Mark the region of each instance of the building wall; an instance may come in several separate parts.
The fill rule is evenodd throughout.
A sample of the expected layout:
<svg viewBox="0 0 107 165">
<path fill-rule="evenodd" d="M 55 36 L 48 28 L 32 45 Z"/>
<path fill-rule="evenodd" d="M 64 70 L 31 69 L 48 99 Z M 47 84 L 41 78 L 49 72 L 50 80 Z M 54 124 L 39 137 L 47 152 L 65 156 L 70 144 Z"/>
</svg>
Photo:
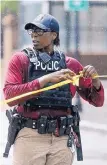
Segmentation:
<svg viewBox="0 0 107 165">
<path fill-rule="evenodd" d="M 89 54 L 84 55 L 80 54 L 80 61 L 83 66 L 89 65 L 93 65 L 96 69 L 97 70 L 99 75 L 107 75 L 107 54 L 101 54 L 97 55 L 93 54 L 95 55 Z M 68 53 L 67 56 L 70 56 L 74 58 L 74 55 L 72 53 Z"/>
<path fill-rule="evenodd" d="M 83 56 L 85 55 L 82 56 L 81 54 L 81 60 L 80 58 L 81 63 L 85 66 L 89 64 L 93 65 L 93 67 L 94 65 L 97 70 L 99 75 L 107 75 L 107 55 L 101 55 L 103 54 L 97 55 L 91 55 L 93 54 L 89 55 Z"/>
</svg>

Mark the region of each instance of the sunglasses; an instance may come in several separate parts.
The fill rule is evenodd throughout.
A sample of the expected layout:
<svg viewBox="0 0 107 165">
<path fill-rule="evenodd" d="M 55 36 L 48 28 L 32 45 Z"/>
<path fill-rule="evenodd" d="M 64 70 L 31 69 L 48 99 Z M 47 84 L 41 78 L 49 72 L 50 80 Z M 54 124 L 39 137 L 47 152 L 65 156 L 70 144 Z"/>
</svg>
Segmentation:
<svg viewBox="0 0 107 165">
<path fill-rule="evenodd" d="M 27 30 L 29 35 L 35 34 L 35 33 L 39 35 L 40 36 L 41 36 L 45 33 L 47 32 L 51 32 L 51 30 L 49 29 L 46 30 L 42 29 L 30 29 L 28 30 Z"/>
</svg>

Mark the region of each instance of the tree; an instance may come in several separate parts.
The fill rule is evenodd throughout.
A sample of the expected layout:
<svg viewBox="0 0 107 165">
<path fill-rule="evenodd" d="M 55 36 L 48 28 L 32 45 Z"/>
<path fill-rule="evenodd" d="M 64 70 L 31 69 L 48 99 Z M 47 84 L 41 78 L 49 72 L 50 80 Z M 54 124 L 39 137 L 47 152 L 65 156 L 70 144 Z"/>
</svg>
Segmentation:
<svg viewBox="0 0 107 165">
<path fill-rule="evenodd" d="M 15 1 L 9 0 L 4 0 L 0 1 L 0 12 L 2 13 L 6 13 L 4 12 L 9 13 L 10 12 L 17 13 L 18 9 L 18 2 L 19 4 L 18 0 L 13 0 Z"/>
</svg>

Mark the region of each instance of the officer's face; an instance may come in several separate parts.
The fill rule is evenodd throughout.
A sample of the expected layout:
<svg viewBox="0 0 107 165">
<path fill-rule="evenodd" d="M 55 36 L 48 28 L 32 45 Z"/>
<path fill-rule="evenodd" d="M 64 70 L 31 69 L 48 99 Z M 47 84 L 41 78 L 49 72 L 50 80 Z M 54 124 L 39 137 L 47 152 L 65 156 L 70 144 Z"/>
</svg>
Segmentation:
<svg viewBox="0 0 107 165">
<path fill-rule="evenodd" d="M 39 29 L 35 29 L 37 30 L 29 30 L 28 32 L 31 36 L 33 44 L 33 45 L 35 48 L 36 49 L 41 49 L 53 44 L 54 39 L 58 36 L 57 35 L 55 32 L 46 31 Z"/>
</svg>

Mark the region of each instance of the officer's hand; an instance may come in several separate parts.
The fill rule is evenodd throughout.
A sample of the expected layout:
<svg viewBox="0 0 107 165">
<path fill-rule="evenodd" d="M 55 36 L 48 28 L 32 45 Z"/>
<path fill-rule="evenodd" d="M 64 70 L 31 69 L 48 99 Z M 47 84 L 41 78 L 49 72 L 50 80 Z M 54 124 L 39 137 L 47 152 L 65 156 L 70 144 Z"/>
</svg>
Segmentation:
<svg viewBox="0 0 107 165">
<path fill-rule="evenodd" d="M 92 79 L 93 75 L 94 75 L 98 74 L 96 70 L 93 66 L 89 65 L 88 65 L 84 67 L 83 70 L 83 76 L 87 78 L 91 77 Z"/>
<path fill-rule="evenodd" d="M 69 79 L 72 80 L 72 77 L 75 76 L 75 73 L 72 71 L 68 69 L 62 69 L 62 70 L 51 73 L 43 76 L 39 78 L 38 79 L 40 87 L 41 88 L 43 88 L 46 84 L 50 82 L 55 83 L 57 83 L 61 81 Z"/>
<path fill-rule="evenodd" d="M 90 78 L 88 77 L 92 78 L 93 87 L 94 85 L 96 88 L 97 89 L 101 88 L 100 87 L 100 82 L 99 78 L 95 78 L 94 80 L 93 76 L 94 78 L 94 75 L 98 75 L 97 71 L 96 70 L 93 66 L 89 65 L 88 65 L 84 67 L 83 70 L 83 76 L 87 78 Z"/>
<path fill-rule="evenodd" d="M 74 72 L 69 69 L 62 69 L 62 70 L 54 72 L 50 74 L 48 74 L 50 82 L 55 83 L 57 83 L 61 81 L 69 79 L 72 80 L 72 77 L 76 75 Z"/>
</svg>

